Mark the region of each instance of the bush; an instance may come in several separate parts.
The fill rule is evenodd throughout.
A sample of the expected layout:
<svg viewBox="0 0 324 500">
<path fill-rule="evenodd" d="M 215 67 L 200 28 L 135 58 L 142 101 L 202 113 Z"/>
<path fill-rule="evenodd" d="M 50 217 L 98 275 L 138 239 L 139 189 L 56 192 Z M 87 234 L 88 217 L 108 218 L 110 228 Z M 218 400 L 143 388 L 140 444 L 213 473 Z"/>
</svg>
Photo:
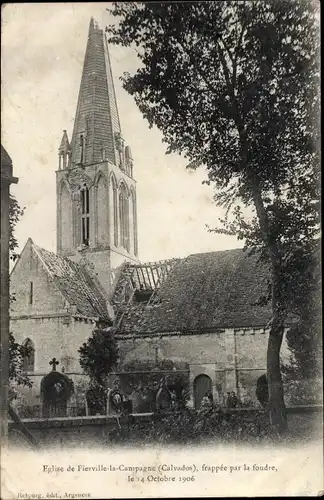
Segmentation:
<svg viewBox="0 0 324 500">
<path fill-rule="evenodd" d="M 235 442 L 246 443 L 255 443 L 267 441 L 271 438 L 271 430 L 268 421 L 268 415 L 263 411 L 254 411 L 240 412 L 210 407 L 196 411 L 182 408 L 159 414 L 155 414 L 153 420 L 149 423 L 137 422 L 131 423 L 127 428 L 124 423 L 119 430 L 118 428 L 110 434 L 110 439 L 117 442 L 124 439 L 129 443 L 144 444 L 173 444 L 196 443 L 218 442 L 223 444 Z"/>
<path fill-rule="evenodd" d="M 10 383 L 8 397 L 10 403 L 18 397 L 17 385 L 18 386 L 32 387 L 33 383 L 29 377 L 25 373 L 23 365 L 24 356 L 28 355 L 30 352 L 30 348 L 17 343 L 12 332 L 9 332 L 9 377 Z"/>
<path fill-rule="evenodd" d="M 177 409 L 169 413 L 161 414 L 156 414 L 155 416 L 153 432 L 151 437 L 154 441 L 162 444 L 165 443 L 184 443 L 190 441 L 194 441 L 196 438 L 194 416 L 190 410 L 182 409 Z"/>
<path fill-rule="evenodd" d="M 16 391 L 14 397 L 10 402 L 11 405 L 20 418 L 36 418 L 41 416 L 41 405 L 37 404 L 31 405 L 24 394 L 20 392 Z"/>
<path fill-rule="evenodd" d="M 75 383 L 75 393 L 74 391 L 75 396 L 76 410 L 77 416 L 82 416 L 86 415 L 86 407 L 87 391 L 89 388 L 89 380 L 88 378 L 84 378 L 79 380 Z"/>
<path fill-rule="evenodd" d="M 89 414 L 91 415 L 95 415 L 99 414 L 102 415 L 106 414 L 107 403 L 107 399 L 106 388 L 99 384 L 93 381 L 91 381 L 88 388 L 86 392 L 86 397 L 88 406 Z"/>
<path fill-rule="evenodd" d="M 19 408 L 17 413 L 18 413 L 20 418 L 24 419 L 26 418 L 30 419 L 35 418 L 39 418 L 41 415 L 41 405 L 34 405 L 32 406 L 24 406 Z"/>
<path fill-rule="evenodd" d="M 80 365 L 84 371 L 88 375 L 99 384 L 105 385 L 106 378 L 111 370 L 116 366 L 118 359 L 118 344 L 111 330 L 107 328 L 103 328 L 97 327 L 93 332 L 91 337 L 79 348 L 80 360 Z"/>
<path fill-rule="evenodd" d="M 126 393 L 130 394 L 135 389 L 141 387 L 145 387 L 145 390 L 157 392 L 161 379 L 166 376 L 167 380 L 167 387 L 170 389 L 175 390 L 178 399 L 182 399 L 182 393 L 187 391 L 189 387 L 189 365 L 184 362 L 178 362 L 168 359 L 163 359 L 157 362 L 149 359 L 145 359 L 143 360 L 136 360 L 125 363 L 122 367 L 122 372 L 130 372 L 128 373 L 123 373 L 119 375 L 122 390 Z M 178 370 L 181 370 L 180 374 Z"/>
<path fill-rule="evenodd" d="M 314 404 L 322 404 L 323 399 L 322 394 L 322 383 L 321 379 L 304 379 L 300 380 L 288 380 L 285 384 L 285 401 L 287 406 L 292 406 Z"/>
</svg>

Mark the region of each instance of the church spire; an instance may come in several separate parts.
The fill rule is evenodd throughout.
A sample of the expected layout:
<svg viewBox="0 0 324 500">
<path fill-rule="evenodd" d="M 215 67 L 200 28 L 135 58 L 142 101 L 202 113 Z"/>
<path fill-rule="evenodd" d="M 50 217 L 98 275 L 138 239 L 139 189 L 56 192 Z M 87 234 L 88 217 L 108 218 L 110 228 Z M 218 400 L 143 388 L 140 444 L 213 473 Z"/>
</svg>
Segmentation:
<svg viewBox="0 0 324 500">
<path fill-rule="evenodd" d="M 113 81 L 107 41 L 105 34 L 92 17 L 89 26 L 88 39 L 85 56 L 71 144 L 71 155 L 72 167 L 80 164 L 86 166 L 107 160 L 119 167 L 121 160 L 121 151 L 123 147 L 120 124 Z"/>
</svg>

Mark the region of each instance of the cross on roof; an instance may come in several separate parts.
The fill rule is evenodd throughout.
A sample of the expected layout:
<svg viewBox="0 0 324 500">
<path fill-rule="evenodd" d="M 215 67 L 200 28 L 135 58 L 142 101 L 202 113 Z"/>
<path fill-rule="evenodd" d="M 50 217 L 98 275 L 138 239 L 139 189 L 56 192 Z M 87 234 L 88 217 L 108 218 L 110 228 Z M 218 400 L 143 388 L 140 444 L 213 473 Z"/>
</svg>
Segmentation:
<svg viewBox="0 0 324 500">
<path fill-rule="evenodd" d="M 59 363 L 59 361 L 57 361 L 55 357 L 49 362 L 49 365 L 52 365 L 52 371 L 56 371 L 56 367 Z"/>
</svg>

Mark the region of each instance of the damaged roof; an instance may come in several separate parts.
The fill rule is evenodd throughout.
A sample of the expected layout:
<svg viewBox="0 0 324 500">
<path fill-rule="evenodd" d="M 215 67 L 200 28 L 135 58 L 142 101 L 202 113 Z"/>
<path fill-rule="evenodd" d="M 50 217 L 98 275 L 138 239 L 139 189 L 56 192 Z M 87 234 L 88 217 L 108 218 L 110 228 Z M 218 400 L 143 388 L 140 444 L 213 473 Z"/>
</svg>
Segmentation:
<svg viewBox="0 0 324 500">
<path fill-rule="evenodd" d="M 136 290 L 132 297 L 124 300 L 124 307 L 121 300 L 119 304 L 116 298 L 122 295 L 117 283 L 114 302 L 116 317 L 120 319 L 115 331 L 119 334 L 188 331 L 205 331 L 210 329 L 225 328 L 265 327 L 271 318 L 271 308 L 270 304 L 263 306 L 255 304 L 261 297 L 267 294 L 268 287 L 269 269 L 265 264 L 258 263 L 257 256 L 250 256 L 241 249 L 205 253 L 194 254 L 182 259 L 175 260 L 155 294 L 156 298 L 147 302 L 138 300 Z M 129 265 L 121 275 L 119 281 L 126 288 L 127 279 L 131 276 L 131 269 L 140 267 Z"/>
<path fill-rule="evenodd" d="M 76 263 L 67 258 L 62 257 L 33 244 L 34 249 L 43 264 L 44 267 L 58 289 L 62 294 L 68 303 L 76 308 L 76 313 L 82 316 L 90 318 L 96 318 L 107 321 L 110 320 L 108 313 L 106 300 L 97 283 L 95 278 L 90 275 L 83 266 Z"/>
</svg>

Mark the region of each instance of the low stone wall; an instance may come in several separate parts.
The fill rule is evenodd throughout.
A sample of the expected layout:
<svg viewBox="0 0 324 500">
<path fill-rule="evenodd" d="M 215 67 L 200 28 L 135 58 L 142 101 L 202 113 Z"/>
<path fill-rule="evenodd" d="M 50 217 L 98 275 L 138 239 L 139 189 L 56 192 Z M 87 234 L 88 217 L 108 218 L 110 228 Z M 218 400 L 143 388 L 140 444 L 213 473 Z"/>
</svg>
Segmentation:
<svg viewBox="0 0 324 500">
<path fill-rule="evenodd" d="M 58 447 L 87 448 L 100 447 L 109 441 L 109 434 L 116 432 L 120 429 L 129 429 L 134 423 L 146 426 L 152 425 L 153 413 L 142 413 L 140 414 L 134 414 L 129 417 L 125 416 L 118 417 L 110 416 L 96 416 L 65 418 L 33 419 L 24 419 L 22 420 L 41 448 L 52 446 Z M 291 437 L 298 439 L 300 435 L 304 436 L 308 439 L 318 438 L 318 434 L 321 427 L 323 408 L 321 405 L 310 405 L 287 408 L 289 433 Z M 17 427 L 14 422 L 9 421 L 9 434 L 12 446 L 23 446 L 23 442 L 15 436 L 15 430 Z M 240 414 L 252 414 L 261 410 L 259 409 L 236 408 L 227 411 Z M 264 409 L 263 411 L 267 419 L 267 413 Z"/>
<path fill-rule="evenodd" d="M 57 418 L 52 418 L 22 419 L 23 424 L 26 426 L 41 447 L 45 447 L 49 445 L 63 447 L 91 447 L 102 446 L 108 439 L 109 433 L 116 431 L 120 428 L 128 427 L 131 423 L 131 419 L 126 416 L 117 417 L 111 416 L 87 416 L 69 418 L 65 417 Z M 11 444 L 20 446 L 23 445 L 21 436 L 17 439 L 15 432 L 17 425 L 13 422 L 9 420 L 9 433 L 12 437 Z M 151 421 L 153 414 L 143 414 L 132 414 L 132 421 L 143 422 L 144 425 Z"/>
</svg>

